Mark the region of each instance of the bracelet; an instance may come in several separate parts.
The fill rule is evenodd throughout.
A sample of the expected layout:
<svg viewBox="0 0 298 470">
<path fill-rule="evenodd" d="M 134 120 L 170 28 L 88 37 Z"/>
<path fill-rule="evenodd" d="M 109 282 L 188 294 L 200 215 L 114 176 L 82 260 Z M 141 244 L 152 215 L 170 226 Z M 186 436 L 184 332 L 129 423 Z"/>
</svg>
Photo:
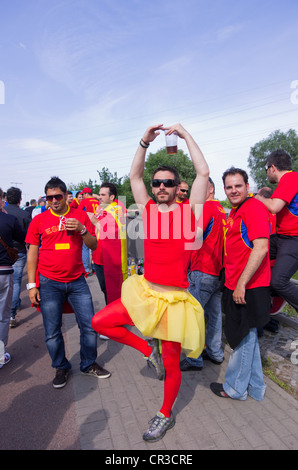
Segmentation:
<svg viewBox="0 0 298 470">
<path fill-rule="evenodd" d="M 142 138 L 140 141 L 140 143 L 141 147 L 146 148 L 148 148 L 150 144 L 150 143 L 145 142 Z M 143 145 L 144 143 L 146 145 Z M 143 141 L 143 144 L 142 143 Z"/>
<path fill-rule="evenodd" d="M 80 231 L 80 235 L 83 236 L 87 233 L 87 229 L 85 225 L 84 225 L 82 230 Z"/>
</svg>

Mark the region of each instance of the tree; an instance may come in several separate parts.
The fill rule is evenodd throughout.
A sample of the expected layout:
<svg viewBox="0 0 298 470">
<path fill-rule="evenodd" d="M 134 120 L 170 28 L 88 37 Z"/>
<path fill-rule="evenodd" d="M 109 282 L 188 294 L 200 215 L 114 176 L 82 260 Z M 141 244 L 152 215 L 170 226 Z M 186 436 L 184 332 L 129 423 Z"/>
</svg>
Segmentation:
<svg viewBox="0 0 298 470">
<path fill-rule="evenodd" d="M 144 182 L 146 186 L 148 193 L 151 194 L 151 183 L 153 171 L 158 167 L 162 165 L 170 166 L 175 168 L 178 172 L 180 176 L 181 180 L 185 180 L 189 184 L 190 188 L 196 176 L 195 169 L 191 160 L 182 150 L 178 150 L 178 153 L 173 155 L 168 155 L 165 148 L 164 148 L 153 154 L 149 153 L 147 160 L 145 161 L 144 178 Z"/>
<path fill-rule="evenodd" d="M 250 153 L 248 159 L 248 166 L 251 172 L 251 175 L 259 188 L 266 186 L 274 188 L 275 186 L 269 183 L 266 174 L 264 167 L 265 167 L 266 160 L 270 153 L 278 149 L 282 149 L 291 155 L 293 164 L 293 170 L 298 171 L 298 136 L 295 130 L 291 129 L 285 133 L 278 130 L 270 134 L 269 137 L 257 143 L 250 149 Z"/>
<path fill-rule="evenodd" d="M 90 179 L 89 178 L 88 182 L 83 180 L 78 183 L 71 183 L 67 185 L 67 188 L 68 190 L 77 191 L 84 189 L 85 187 L 89 187 L 92 191 L 92 193 L 98 193 L 100 187 L 97 182 Z"/>
</svg>

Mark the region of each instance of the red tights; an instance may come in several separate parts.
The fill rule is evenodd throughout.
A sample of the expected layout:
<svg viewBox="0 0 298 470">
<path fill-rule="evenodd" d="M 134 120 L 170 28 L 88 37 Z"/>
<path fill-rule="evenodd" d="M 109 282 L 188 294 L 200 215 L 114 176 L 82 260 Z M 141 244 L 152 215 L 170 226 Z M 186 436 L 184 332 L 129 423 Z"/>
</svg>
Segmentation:
<svg viewBox="0 0 298 470">
<path fill-rule="evenodd" d="M 119 299 L 109 304 L 103 309 L 96 313 L 92 320 L 92 326 L 94 330 L 101 334 L 106 336 L 115 341 L 130 346 L 139 351 L 147 357 L 153 351 L 146 341 L 129 331 L 124 325 L 134 325 L 125 307 Z M 166 373 L 164 385 L 164 401 L 160 412 L 169 417 L 180 387 L 181 379 L 180 363 L 181 343 L 166 341 L 162 340 L 162 358 Z"/>
</svg>

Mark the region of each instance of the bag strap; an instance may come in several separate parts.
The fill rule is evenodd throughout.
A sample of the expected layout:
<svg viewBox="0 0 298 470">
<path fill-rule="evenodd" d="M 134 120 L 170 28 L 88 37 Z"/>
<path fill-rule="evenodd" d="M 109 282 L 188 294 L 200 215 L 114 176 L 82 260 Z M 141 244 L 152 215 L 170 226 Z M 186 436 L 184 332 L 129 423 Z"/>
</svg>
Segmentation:
<svg viewBox="0 0 298 470">
<path fill-rule="evenodd" d="M 9 247 L 4 241 L 1 237 L 0 235 L 0 242 L 6 249 L 7 251 L 9 248 Z"/>
</svg>

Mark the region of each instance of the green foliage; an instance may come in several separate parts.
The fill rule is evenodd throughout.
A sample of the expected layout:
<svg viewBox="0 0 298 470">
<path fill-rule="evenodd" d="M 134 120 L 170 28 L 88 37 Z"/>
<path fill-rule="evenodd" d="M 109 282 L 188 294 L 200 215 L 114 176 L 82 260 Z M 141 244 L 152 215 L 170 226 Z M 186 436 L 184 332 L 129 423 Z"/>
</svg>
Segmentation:
<svg viewBox="0 0 298 470">
<path fill-rule="evenodd" d="M 225 200 L 219 201 L 222 207 L 231 209 L 231 205 L 228 199 L 226 198 Z"/>
<path fill-rule="evenodd" d="M 97 182 L 90 179 L 87 181 L 82 181 L 78 183 L 71 183 L 67 185 L 67 189 L 70 190 L 77 191 L 81 190 L 86 187 L 89 187 L 92 191 L 92 193 L 94 193 L 98 194 L 100 186 Z"/>
<path fill-rule="evenodd" d="M 278 130 L 270 134 L 269 137 L 257 143 L 250 149 L 250 153 L 248 159 L 248 166 L 250 169 L 251 174 L 259 189 L 262 187 L 267 186 L 274 188 L 275 186 L 269 183 L 266 174 L 264 167 L 266 162 L 266 160 L 270 153 L 278 149 L 282 149 L 291 155 L 293 163 L 293 170 L 298 170 L 298 136 L 295 130 L 291 129 L 285 133 Z"/>
</svg>

